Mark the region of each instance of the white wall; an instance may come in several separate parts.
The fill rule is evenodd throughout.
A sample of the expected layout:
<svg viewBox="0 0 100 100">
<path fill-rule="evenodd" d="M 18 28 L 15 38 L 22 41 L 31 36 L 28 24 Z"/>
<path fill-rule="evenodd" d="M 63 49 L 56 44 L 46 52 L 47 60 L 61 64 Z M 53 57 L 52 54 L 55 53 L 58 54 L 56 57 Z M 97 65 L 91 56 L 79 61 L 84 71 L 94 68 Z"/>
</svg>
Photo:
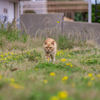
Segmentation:
<svg viewBox="0 0 100 100">
<path fill-rule="evenodd" d="M 9 21 L 12 22 L 14 18 L 14 3 L 13 2 L 9 2 L 8 11 Z"/>
<path fill-rule="evenodd" d="M 0 17 L 1 21 L 4 21 L 5 15 L 7 17 L 7 21 L 5 22 L 10 21 L 11 23 L 14 18 L 14 11 L 15 13 L 14 8 L 14 2 L 11 2 L 8 0 L 9 1 L 5 0 L 0 0 Z M 5 10 L 3 9 L 7 9 L 7 13 L 3 11 Z"/>
<path fill-rule="evenodd" d="M 8 18 L 8 8 L 9 2 L 7 1 L 0 1 L 0 18 L 3 22 L 4 20 L 4 16 L 7 16 Z M 7 9 L 7 13 L 4 13 L 4 9 Z"/>
<path fill-rule="evenodd" d="M 32 10 L 33 10 L 38 14 L 46 14 L 47 12 L 47 8 L 46 4 L 47 0 L 32 0 L 30 1 L 25 1 L 22 3 L 27 4 L 33 2 L 34 3 L 38 3 L 36 4 L 40 3 L 44 3 L 40 5 L 33 5 L 32 8 L 33 6 Z M 45 8 L 45 10 L 40 10 L 42 11 L 36 10 L 33 8 Z M 26 6 L 25 9 L 27 10 Z"/>
</svg>

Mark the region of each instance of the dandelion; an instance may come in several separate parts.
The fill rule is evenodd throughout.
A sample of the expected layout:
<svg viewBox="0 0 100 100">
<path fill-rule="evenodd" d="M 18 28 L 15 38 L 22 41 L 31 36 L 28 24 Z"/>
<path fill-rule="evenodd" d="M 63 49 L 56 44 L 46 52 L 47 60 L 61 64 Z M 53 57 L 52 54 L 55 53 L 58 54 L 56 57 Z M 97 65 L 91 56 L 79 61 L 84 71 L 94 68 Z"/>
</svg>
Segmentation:
<svg viewBox="0 0 100 100">
<path fill-rule="evenodd" d="M 69 63 L 66 63 L 66 65 L 69 65 Z"/>
<path fill-rule="evenodd" d="M 56 73 L 52 72 L 51 71 L 50 76 L 55 76 L 55 74 Z"/>
<path fill-rule="evenodd" d="M 8 59 L 6 58 L 2 59 L 4 60 Z"/>
<path fill-rule="evenodd" d="M 59 53 L 56 54 L 59 55 Z"/>
<path fill-rule="evenodd" d="M 11 82 L 14 82 L 16 80 L 13 78 L 12 77 Z"/>
<path fill-rule="evenodd" d="M 48 81 L 46 80 L 44 80 L 44 83 L 48 83 Z"/>
<path fill-rule="evenodd" d="M 27 51 L 27 55 L 28 54 L 31 52 Z"/>
<path fill-rule="evenodd" d="M 14 54 L 17 55 L 17 53 Z"/>
<path fill-rule="evenodd" d="M 24 86 L 14 83 L 10 83 L 10 87 L 11 86 L 16 89 L 24 89 Z"/>
<path fill-rule="evenodd" d="M 59 100 L 59 98 L 57 96 L 53 96 L 49 99 L 52 100 Z"/>
<path fill-rule="evenodd" d="M 57 21 L 57 23 L 60 23 L 60 21 Z"/>
<path fill-rule="evenodd" d="M 83 62 L 83 60 L 80 61 Z"/>
<path fill-rule="evenodd" d="M 73 65 L 69 65 L 72 67 L 73 67 Z"/>
<path fill-rule="evenodd" d="M 0 79 L 2 79 L 2 75 L 0 75 Z"/>
<path fill-rule="evenodd" d="M 68 48 L 65 49 L 68 50 Z"/>
<path fill-rule="evenodd" d="M 91 72 L 90 74 L 89 72 L 88 77 L 92 77 L 93 76 Z"/>
<path fill-rule="evenodd" d="M 10 53 L 13 55 L 14 55 L 14 53 Z"/>
<path fill-rule="evenodd" d="M 69 57 L 71 56 L 70 54 Z"/>
<path fill-rule="evenodd" d="M 67 60 L 65 59 L 61 59 L 62 62 L 65 62 Z"/>
<path fill-rule="evenodd" d="M 68 92 L 66 91 L 60 91 L 62 92 L 58 92 L 58 96 L 60 99 L 64 99 L 68 97 Z"/>
<path fill-rule="evenodd" d="M 75 85 L 75 83 L 72 83 L 72 87 L 76 86 Z"/>
<path fill-rule="evenodd" d="M 94 77 L 91 77 L 91 80 L 94 80 Z"/>
<path fill-rule="evenodd" d="M 34 68 L 37 70 L 38 70 L 38 68 Z"/>
<path fill-rule="evenodd" d="M 100 77 L 100 74 L 97 74 L 97 77 Z"/>
<path fill-rule="evenodd" d="M 0 56 L 3 58 L 3 55 Z"/>
<path fill-rule="evenodd" d="M 89 81 L 87 85 L 88 87 L 92 86 L 92 82 Z"/>
<path fill-rule="evenodd" d="M 65 75 L 62 79 L 62 81 L 64 81 L 68 79 L 67 75 L 66 77 Z"/>
<path fill-rule="evenodd" d="M 48 61 L 51 59 L 47 58 Z"/>
</svg>

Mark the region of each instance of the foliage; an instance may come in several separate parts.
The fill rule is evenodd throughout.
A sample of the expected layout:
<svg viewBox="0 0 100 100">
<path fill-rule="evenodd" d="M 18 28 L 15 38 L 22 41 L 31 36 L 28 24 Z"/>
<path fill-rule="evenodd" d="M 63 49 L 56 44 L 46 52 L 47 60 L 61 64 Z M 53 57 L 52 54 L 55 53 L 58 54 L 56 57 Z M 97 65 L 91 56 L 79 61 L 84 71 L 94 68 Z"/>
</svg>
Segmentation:
<svg viewBox="0 0 100 100">
<path fill-rule="evenodd" d="M 20 32 L 21 33 L 20 29 L 19 31 L 18 28 L 14 25 L 17 23 L 11 22 L 13 23 L 8 23 L 7 29 L 6 27 L 5 29 L 4 24 L 1 24 L 0 31 L 0 37 L 4 37 L 3 36 L 8 40 L 11 41 L 20 40 L 22 42 L 26 42 L 27 41 L 27 37 L 28 37 L 24 32 L 21 36 Z M 0 43 L 1 46 L 3 44 L 1 43 Z"/>
<path fill-rule="evenodd" d="M 73 20 L 78 21 L 82 21 L 82 13 L 78 12 L 79 13 L 75 13 L 75 19 Z"/>
<path fill-rule="evenodd" d="M 92 22 L 95 22 L 95 5 L 92 5 Z M 100 10 L 100 5 L 97 5 L 97 10 Z M 100 16 L 100 12 L 97 12 L 97 16 L 99 16 L 100 17 Z M 100 18 L 98 19 L 97 22 L 100 23 Z"/>
<path fill-rule="evenodd" d="M 68 36 L 63 35 L 65 36 L 61 35 L 59 35 L 58 40 L 57 39 L 58 46 L 60 50 L 63 50 L 67 48 L 71 49 L 75 46 L 77 45 L 78 46 L 82 46 L 86 45 L 86 41 L 83 41 L 79 39 L 78 41 L 74 39 L 76 38 L 73 36 L 72 38 L 71 35 L 68 39 Z M 78 36 L 77 35 L 77 37 L 78 37 Z"/>
</svg>

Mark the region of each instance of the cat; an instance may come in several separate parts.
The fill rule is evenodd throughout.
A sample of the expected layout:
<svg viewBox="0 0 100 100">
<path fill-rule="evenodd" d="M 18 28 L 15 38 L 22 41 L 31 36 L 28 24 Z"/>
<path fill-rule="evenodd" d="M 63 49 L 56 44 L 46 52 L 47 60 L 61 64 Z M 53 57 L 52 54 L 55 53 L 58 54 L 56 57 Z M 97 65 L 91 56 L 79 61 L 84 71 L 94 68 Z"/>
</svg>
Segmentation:
<svg viewBox="0 0 100 100">
<path fill-rule="evenodd" d="M 55 58 L 57 47 L 57 45 L 54 39 L 50 38 L 48 38 L 44 41 L 43 45 L 45 54 L 45 59 L 47 60 L 51 60 L 49 61 L 53 60 L 53 64 L 55 62 Z"/>
</svg>

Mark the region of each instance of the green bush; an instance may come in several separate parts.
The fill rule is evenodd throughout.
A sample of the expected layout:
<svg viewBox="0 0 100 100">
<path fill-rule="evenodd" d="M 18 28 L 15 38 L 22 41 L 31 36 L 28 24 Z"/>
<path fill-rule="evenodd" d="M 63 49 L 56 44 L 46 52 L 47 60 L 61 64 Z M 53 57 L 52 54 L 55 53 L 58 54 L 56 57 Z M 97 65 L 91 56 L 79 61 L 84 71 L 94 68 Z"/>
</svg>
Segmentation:
<svg viewBox="0 0 100 100">
<path fill-rule="evenodd" d="M 38 52 L 34 50 L 32 53 L 31 51 L 29 55 L 27 55 L 27 57 L 29 61 L 33 61 L 38 62 L 39 61 L 41 57 L 41 53 Z M 28 53 L 28 52 L 27 51 L 27 53 Z"/>
<path fill-rule="evenodd" d="M 59 35 L 57 42 L 58 44 L 58 48 L 62 50 L 66 49 L 68 49 L 66 48 L 71 49 L 76 46 L 82 46 L 86 45 L 86 41 L 81 40 L 81 38 L 79 38 L 78 34 L 77 37 L 80 39 L 77 40 L 76 41 L 74 35 L 73 37 L 71 36 L 68 38 L 66 34 L 65 36 Z"/>
<path fill-rule="evenodd" d="M 28 37 L 26 33 L 25 35 L 25 33 L 21 35 L 21 33 L 20 35 L 21 31 L 17 29 L 19 28 L 15 27 L 16 26 L 12 23 L 13 24 L 8 24 L 7 28 L 5 30 L 4 25 L 4 24 L 1 25 L 0 32 L 0 37 L 4 37 L 8 40 L 11 41 L 20 40 L 22 42 L 26 42 L 27 41 L 27 37 Z M 2 45 L 1 43 L 0 45 Z"/>
</svg>

